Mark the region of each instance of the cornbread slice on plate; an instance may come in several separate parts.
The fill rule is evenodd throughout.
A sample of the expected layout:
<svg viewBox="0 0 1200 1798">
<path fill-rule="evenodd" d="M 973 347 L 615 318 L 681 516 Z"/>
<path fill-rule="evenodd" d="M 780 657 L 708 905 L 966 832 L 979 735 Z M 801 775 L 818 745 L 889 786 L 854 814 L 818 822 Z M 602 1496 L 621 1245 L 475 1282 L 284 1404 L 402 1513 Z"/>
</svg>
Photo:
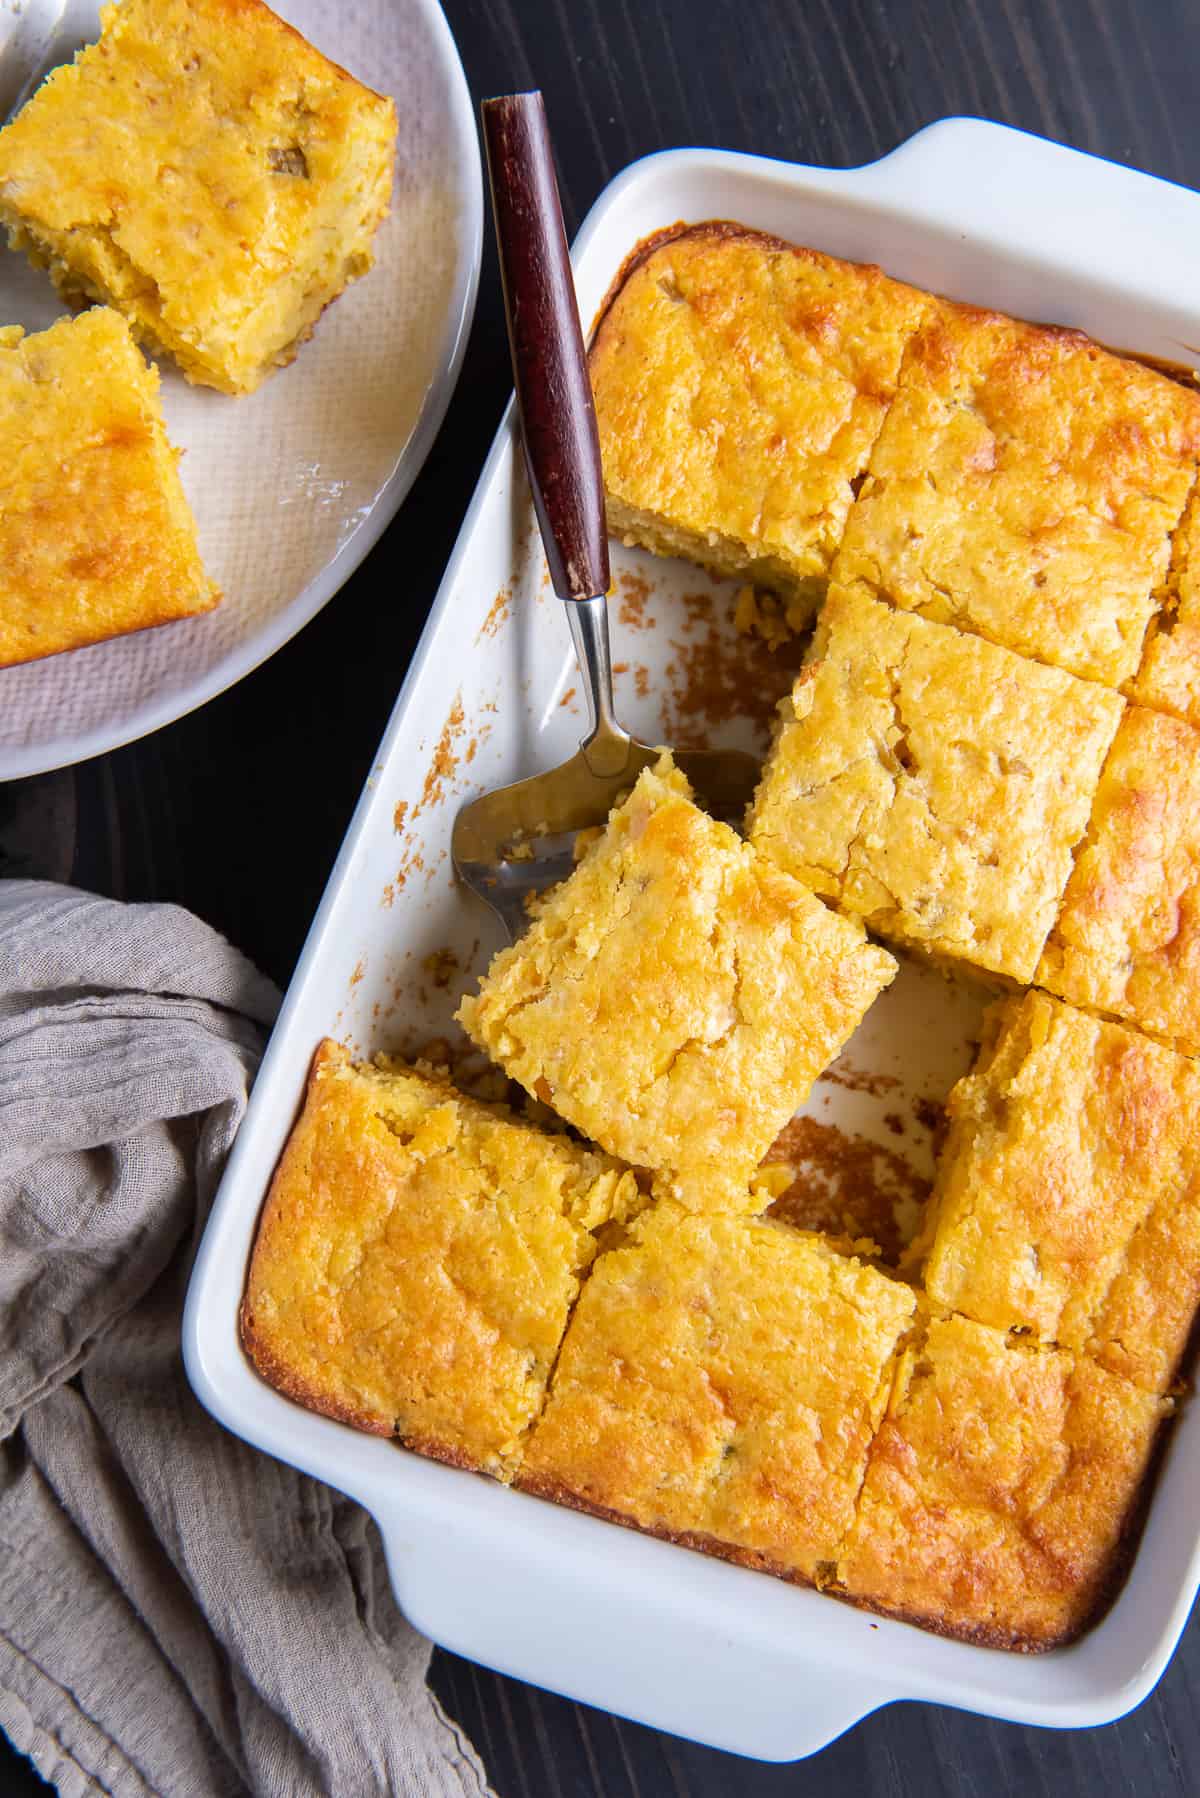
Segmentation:
<svg viewBox="0 0 1200 1798">
<path fill-rule="evenodd" d="M 242 1345 L 265 1380 L 307 1407 L 449 1462 L 507 1478 L 538 1409 L 579 1282 L 596 1252 L 596 1229 L 627 1216 L 642 1203 L 633 1175 L 609 1159 L 459 1094 L 444 1076 L 399 1065 L 355 1066 L 344 1048 L 326 1040 L 316 1054 L 304 1106 L 270 1188 L 253 1253 L 241 1313 Z"/>
<path fill-rule="evenodd" d="M 1150 628 L 1140 672 L 1129 690 L 1131 696 L 1149 706 L 1168 712 L 1200 728 L 1200 489 L 1194 494 L 1173 543 L 1171 563 L 1159 610 Z"/>
<path fill-rule="evenodd" d="M 1011 981 L 1030 982 L 1070 874 L 1072 852 L 1084 833 L 1103 760 L 1124 705 L 1116 694 L 981 640 L 835 585 L 823 609 L 810 659 L 781 710 L 781 724 L 750 814 L 750 840 L 764 856 L 881 934 Z"/>
<path fill-rule="evenodd" d="M 848 263 L 734 225 L 711 223 L 662 234 L 643 247 L 623 273 L 597 328 L 590 361 L 599 428 L 610 527 L 614 534 L 663 554 L 680 556 L 786 594 L 792 626 L 804 625 L 820 600 L 860 475 L 895 387 L 904 344 L 931 303 L 928 296 L 888 278 L 878 268 Z"/>
<path fill-rule="evenodd" d="M 656 1172 L 658 1190 L 703 1207 L 713 1202 L 761 1209 L 771 1196 L 750 1191 L 750 1177 L 775 1137 L 896 970 L 891 956 L 868 943 L 860 925 L 841 918 L 692 803 L 687 782 L 667 757 L 646 771 L 570 877 L 548 898 L 525 937 L 495 957 L 476 996 L 465 999 L 458 1015 L 472 1037 L 510 1076 L 611 1153 Z"/>
<path fill-rule="evenodd" d="M 1138 364 L 1110 355 L 1078 332 L 1040 327 L 964 307 L 941 305 L 908 343 L 896 394 L 871 454 L 869 474 L 850 513 L 833 577 L 937 622 L 952 624 L 1072 673 L 1118 687 L 1135 676 L 1169 552 L 1200 459 L 1200 395 Z"/>
<path fill-rule="evenodd" d="M 1105 765 L 1084 845 L 1079 854 L 1037 973 L 1037 983 L 1074 1003 L 1122 1018 L 1192 1054 L 1200 1053 L 1200 732 L 1170 717 L 1135 705 L 1127 711 Z"/>
<path fill-rule="evenodd" d="M 159 407 L 157 371 L 147 365 L 119 314 L 98 307 L 29 337 L 16 327 L 0 328 L 0 667 L 21 663 L 206 611 L 216 604 L 220 594 L 203 570 L 191 514 Z"/>
<path fill-rule="evenodd" d="M 1132 1030 L 1085 1015 L 1036 991 L 991 1008 L 978 1064 L 948 1100 L 951 1123 L 926 1228 L 924 1287 L 935 1304 L 1004 1330 L 1014 1329 L 1073 1351 L 1087 1351 L 1114 1371 L 1157 1393 L 1167 1390 L 1185 1345 L 1200 1294 L 1200 1067 Z"/>
<path fill-rule="evenodd" d="M 873 1442 L 853 1528 L 839 1564 L 840 1583 L 848 1596 L 936 1631 L 999 1647 L 1041 1651 L 1080 1635 L 1115 1591 L 1156 1433 L 1171 1405 L 1083 1358 L 1031 1345 L 970 1320 L 934 1317 L 924 1336 L 905 1348 L 885 1417 Z"/>
<path fill-rule="evenodd" d="M 605 1253 L 595 1264 L 569 1327 L 547 1405 L 529 1441 L 519 1479 L 522 1488 L 799 1581 L 818 1582 L 831 1567 L 851 1520 L 873 1432 L 886 1403 L 896 1349 L 917 1308 L 913 1291 L 784 1224 L 729 1215 L 697 1215 L 666 1202 L 635 1221 L 628 1244 Z"/>
<path fill-rule="evenodd" d="M 372 264 L 371 239 L 389 205 L 396 127 L 394 106 L 338 68 L 258 0 L 125 0 L 102 9 L 102 39 L 51 75 L 0 137 L 0 213 L 14 246 L 48 269 L 61 292 L 106 301 L 123 311 L 146 343 L 169 352 L 190 380 L 238 394 L 253 390 L 276 367 L 291 360 L 326 305 Z"/>
</svg>

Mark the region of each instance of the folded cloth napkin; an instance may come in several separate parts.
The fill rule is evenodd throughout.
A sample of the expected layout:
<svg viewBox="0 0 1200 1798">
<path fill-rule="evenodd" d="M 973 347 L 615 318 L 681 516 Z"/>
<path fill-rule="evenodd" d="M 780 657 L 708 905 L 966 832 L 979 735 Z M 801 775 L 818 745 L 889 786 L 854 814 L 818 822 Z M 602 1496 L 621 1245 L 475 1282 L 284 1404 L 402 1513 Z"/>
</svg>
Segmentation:
<svg viewBox="0 0 1200 1798">
<path fill-rule="evenodd" d="M 224 1433 L 193 1399 L 180 1362 L 180 1312 L 192 1256 L 278 1000 L 274 988 L 216 933 L 173 905 L 119 905 L 45 882 L 0 881 L 0 1725 L 62 1794 L 295 1794 L 477 1798 L 488 1790 L 480 1763 L 426 1688 L 430 1649 L 396 1610 L 375 1526 L 358 1506 Z"/>
</svg>

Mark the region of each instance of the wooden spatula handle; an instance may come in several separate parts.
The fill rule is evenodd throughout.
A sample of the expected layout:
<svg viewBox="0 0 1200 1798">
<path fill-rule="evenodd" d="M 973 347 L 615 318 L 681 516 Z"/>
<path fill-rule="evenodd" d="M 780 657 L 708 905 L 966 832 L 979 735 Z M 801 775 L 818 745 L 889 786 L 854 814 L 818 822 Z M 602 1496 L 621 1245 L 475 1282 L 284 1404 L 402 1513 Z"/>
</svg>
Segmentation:
<svg viewBox="0 0 1200 1798">
<path fill-rule="evenodd" d="M 536 91 L 484 100 L 481 109 L 516 390 L 534 500 L 555 592 L 564 600 L 582 600 L 606 593 L 609 583 L 608 545 L 597 427 L 542 96 Z"/>
</svg>

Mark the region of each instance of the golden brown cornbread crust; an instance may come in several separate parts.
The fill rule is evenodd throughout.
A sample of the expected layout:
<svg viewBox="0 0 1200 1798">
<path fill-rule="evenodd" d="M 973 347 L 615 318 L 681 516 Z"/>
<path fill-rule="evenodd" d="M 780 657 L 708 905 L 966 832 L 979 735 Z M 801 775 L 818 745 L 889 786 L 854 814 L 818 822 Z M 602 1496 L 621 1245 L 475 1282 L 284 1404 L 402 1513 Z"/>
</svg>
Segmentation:
<svg viewBox="0 0 1200 1798">
<path fill-rule="evenodd" d="M 803 625 L 820 599 L 856 484 L 894 388 L 905 340 L 931 301 L 876 268 L 848 263 L 724 223 L 659 233 L 626 264 L 624 283 L 610 295 L 595 331 L 590 358 L 610 521 L 614 533 L 665 553 L 682 553 L 720 572 L 742 574 L 785 593 L 793 626 Z"/>
<path fill-rule="evenodd" d="M 1132 688 L 1151 621 L 1172 608 L 1172 589 L 1164 586 L 1171 543 L 1200 466 L 1200 393 L 1140 360 L 1118 355 L 1068 327 L 1032 324 L 902 287 L 871 265 L 847 264 L 726 220 L 670 226 L 635 246 L 610 287 L 593 328 L 592 363 L 613 533 L 665 555 L 677 554 L 784 593 L 792 627 L 801 628 L 821 597 L 835 550 L 834 577 L 846 585 L 862 579 L 877 596 L 1110 686 Z M 768 388 L 770 357 L 782 326 L 755 267 L 783 258 L 831 272 L 844 308 L 876 285 L 892 299 L 903 359 L 873 385 L 883 408 L 852 478 L 854 503 L 828 515 L 816 557 L 801 545 L 778 553 L 762 540 L 762 449 L 804 461 L 800 435 L 787 414 L 814 368 Z M 670 265 L 681 258 L 710 266 L 705 314 L 724 318 L 718 365 L 736 362 L 745 345 L 754 345 L 752 382 L 705 376 L 713 397 L 696 419 L 698 364 L 672 350 L 672 316 L 650 295 L 653 274 L 661 287 L 677 286 Z M 836 331 L 818 311 L 808 323 L 832 378 L 837 364 Z M 1137 696 L 1174 707 L 1157 689 L 1179 676 L 1150 674 Z M 709 479 L 725 435 L 738 447 L 719 483 Z M 636 350 L 621 357 L 612 348 L 632 331 Z M 840 454 L 830 443 L 823 454 L 832 468 Z M 687 415 L 695 444 L 677 426 Z"/>
<path fill-rule="evenodd" d="M 780 713 L 779 727 L 746 823 L 750 839 L 763 855 L 878 933 L 1013 982 L 1029 983 L 1055 918 L 1123 702 L 1105 689 L 922 617 L 887 606 L 862 590 L 832 585 L 808 659 Z"/>
<path fill-rule="evenodd" d="M 1086 838 L 1080 846 L 1056 921 L 1046 943 L 1036 975 L 1036 982 L 1071 1003 L 1127 1022 L 1192 1056 L 1200 1055 L 1200 732 L 1177 719 L 1141 706 L 1129 706 L 1117 732 L 1097 788 Z"/>
<path fill-rule="evenodd" d="M 848 519 L 833 578 L 941 623 L 949 623 L 1051 665 L 1119 689 L 1136 674 L 1184 505 L 1195 483 L 1200 449 L 1200 396 L 1131 361 L 1114 357 L 1078 331 L 1030 324 L 974 308 L 941 303 L 907 343 L 897 389 L 871 453 L 869 470 Z"/>
<path fill-rule="evenodd" d="M 581 1268 L 582 1286 L 558 1313 L 558 1344 L 520 1438 L 489 1422 L 468 1441 L 417 1421 L 397 1430 L 372 1407 L 344 1402 L 261 1327 L 257 1307 L 271 1280 L 313 1263 L 293 1236 L 282 1258 L 264 1240 L 285 1205 L 304 1201 L 288 1159 L 302 1142 L 303 1116 L 280 1165 L 253 1256 L 241 1323 L 245 1349 L 267 1381 L 294 1401 L 448 1463 L 513 1479 L 522 1490 L 965 1641 L 1035 1653 L 1074 1639 L 1112 1599 L 1123 1575 L 1144 1504 L 1151 1458 L 1170 1405 L 1152 1371 L 1145 1387 L 1124 1376 L 1136 1367 L 1096 1361 L 927 1307 L 907 1285 L 784 1223 L 660 1202 L 639 1214 L 640 1197 L 608 1211 L 627 1220 Z M 994 1421 L 998 1459 L 990 1473 L 976 1438 L 965 1462 L 955 1437 L 973 1406 Z M 398 1075 L 351 1069 L 346 1052 L 326 1043 L 317 1056 L 306 1116 L 322 1073 L 385 1083 Z M 908 1394 L 930 1378 L 958 1381 L 963 1397 L 917 1410 L 911 1436 Z M 420 1074 L 434 1112 L 453 1092 L 442 1076 Z M 893 1541 L 904 1541 L 903 1578 L 893 1570 Z M 1036 993 L 1017 1004 L 1055 1005 Z M 503 1115 L 455 1098 L 490 1119 Z M 1086 1032 L 1096 1021 L 1068 1014 Z M 983 1056 L 994 1054 L 995 1020 Z"/>
<path fill-rule="evenodd" d="M 917 1301 L 909 1287 L 783 1223 L 724 1214 L 690 1214 L 667 1202 L 635 1221 L 626 1243 L 601 1256 L 581 1294 L 556 1367 L 548 1401 L 524 1449 L 520 1479 L 569 1487 L 583 1502 L 616 1512 L 648 1528 L 727 1543 L 752 1565 L 781 1567 L 815 1585 L 833 1564 L 852 1519 L 872 1437 L 887 1401 L 897 1349 L 912 1323 Z"/>
<path fill-rule="evenodd" d="M 193 520 L 161 412 L 158 373 L 144 359 L 119 313 L 96 308 L 33 335 L 0 326 L 0 666 L 16 665 L 209 611 L 221 596 L 201 563 Z"/>
<path fill-rule="evenodd" d="M 697 1188 L 705 1202 L 723 1185 L 727 1203 L 753 1204 L 749 1181 L 766 1150 L 896 970 L 892 958 L 868 942 L 859 924 L 837 915 L 693 803 L 684 776 L 665 758 L 646 771 L 570 877 L 547 898 L 522 940 L 497 955 L 474 996 L 466 997 L 457 1015 L 475 1042 L 515 1080 L 611 1153 L 654 1172 L 663 1189 Z"/>
<path fill-rule="evenodd" d="M 372 264 L 372 237 L 389 205 L 396 126 L 394 104 L 353 79 L 258 0 L 128 0 L 102 11 L 102 38 L 52 74 L 0 136 L 0 213 L 14 245 L 47 269 L 64 295 L 97 298 L 123 310 L 144 340 L 173 356 L 187 377 L 232 393 L 249 392 L 297 351 L 326 305 Z"/>
<path fill-rule="evenodd" d="M 1037 991 L 990 1008 L 976 1068 L 953 1089 L 948 1104 L 950 1125 L 923 1231 L 909 1256 L 933 1302 L 995 1328 L 1089 1357 L 1155 1395 L 1169 1391 L 1184 1353 L 1200 1294 L 1200 1066 L 1131 1029 L 1086 1015 Z"/>
<path fill-rule="evenodd" d="M 633 1213 L 642 1203 L 633 1175 L 608 1158 L 519 1122 L 503 1109 L 462 1097 L 437 1071 L 391 1065 L 355 1068 L 344 1050 L 326 1041 L 315 1057 L 302 1113 L 286 1145 L 263 1212 L 249 1267 L 240 1321 L 243 1346 L 264 1378 L 294 1400 L 375 1434 L 393 1435 L 436 1458 L 505 1476 L 537 1411 L 583 1271 L 596 1252 L 595 1229 Z"/>
</svg>

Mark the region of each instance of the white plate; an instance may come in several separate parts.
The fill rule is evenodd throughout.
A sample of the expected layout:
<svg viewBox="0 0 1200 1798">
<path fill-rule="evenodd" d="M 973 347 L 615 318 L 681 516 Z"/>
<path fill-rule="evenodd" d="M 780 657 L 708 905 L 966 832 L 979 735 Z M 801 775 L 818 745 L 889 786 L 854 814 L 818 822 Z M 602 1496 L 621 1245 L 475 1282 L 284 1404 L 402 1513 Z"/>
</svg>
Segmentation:
<svg viewBox="0 0 1200 1798">
<path fill-rule="evenodd" d="M 288 995 L 199 1254 L 183 1325 L 187 1368 L 200 1399 L 235 1432 L 357 1497 L 378 1517 L 399 1599 L 414 1622 L 441 1644 L 501 1670 L 639 1720 L 745 1754 L 783 1760 L 815 1751 L 867 1712 L 896 1699 L 925 1699 L 1037 1724 L 1092 1725 L 1116 1718 L 1147 1694 L 1170 1658 L 1200 1578 L 1200 1406 L 1185 1411 L 1157 1484 L 1146 1534 L 1127 1586 L 1107 1618 L 1074 1647 L 1031 1658 L 963 1645 L 444 1468 L 296 1408 L 259 1381 L 238 1351 L 235 1316 L 257 1213 L 320 1035 L 332 1032 L 362 1051 L 409 1042 L 439 1028 L 498 940 L 489 912 L 453 885 L 447 854 L 452 813 L 462 798 L 565 757 L 580 729 L 568 631 L 547 585 L 509 421 L 500 432 Z M 1108 342 L 1195 363 L 1200 343 L 1200 200 L 1192 194 L 996 126 L 955 120 L 932 127 L 878 165 L 836 173 L 710 152 L 676 152 L 634 165 L 602 195 L 581 233 L 573 256 L 582 311 L 592 317 L 621 259 L 639 238 L 678 219 L 725 216 L 850 257 L 877 259 L 897 275 L 959 297 L 1084 327 Z M 918 1097 L 943 1094 L 968 1061 L 979 1000 L 935 974 L 908 967 L 848 1046 L 852 1063 L 899 1081 L 879 1097 L 824 1080 L 806 1108 L 818 1119 L 897 1148 L 928 1173 L 931 1144 L 910 1121 Z M 684 566 L 618 550 L 614 633 L 621 712 L 641 736 L 668 736 L 690 720 L 675 694 L 681 670 L 732 665 L 727 591 Z M 461 966 L 447 989 L 422 962 L 449 945 Z M 745 727 L 725 724 L 713 739 L 736 742 Z M 906 1124 L 902 1143 L 887 1128 L 889 1110 Z M 638 629 L 638 581 L 649 583 Z"/>
<path fill-rule="evenodd" d="M 335 594 L 392 519 L 430 450 L 454 389 L 474 308 L 482 242 L 482 177 L 473 107 L 450 31 L 436 0 L 277 0 L 274 9 L 360 78 L 398 100 L 399 138 L 392 212 L 377 236 L 375 267 L 328 311 L 296 361 L 252 396 L 236 399 L 189 385 L 163 361 L 163 399 L 170 435 L 185 451 L 181 474 L 197 518 L 201 553 L 226 597 L 212 614 L 0 672 L 0 779 L 9 779 L 84 759 L 156 729 L 218 694 L 277 650 Z M 0 248 L 0 322 L 41 329 L 64 311 L 46 277 Z"/>
</svg>

